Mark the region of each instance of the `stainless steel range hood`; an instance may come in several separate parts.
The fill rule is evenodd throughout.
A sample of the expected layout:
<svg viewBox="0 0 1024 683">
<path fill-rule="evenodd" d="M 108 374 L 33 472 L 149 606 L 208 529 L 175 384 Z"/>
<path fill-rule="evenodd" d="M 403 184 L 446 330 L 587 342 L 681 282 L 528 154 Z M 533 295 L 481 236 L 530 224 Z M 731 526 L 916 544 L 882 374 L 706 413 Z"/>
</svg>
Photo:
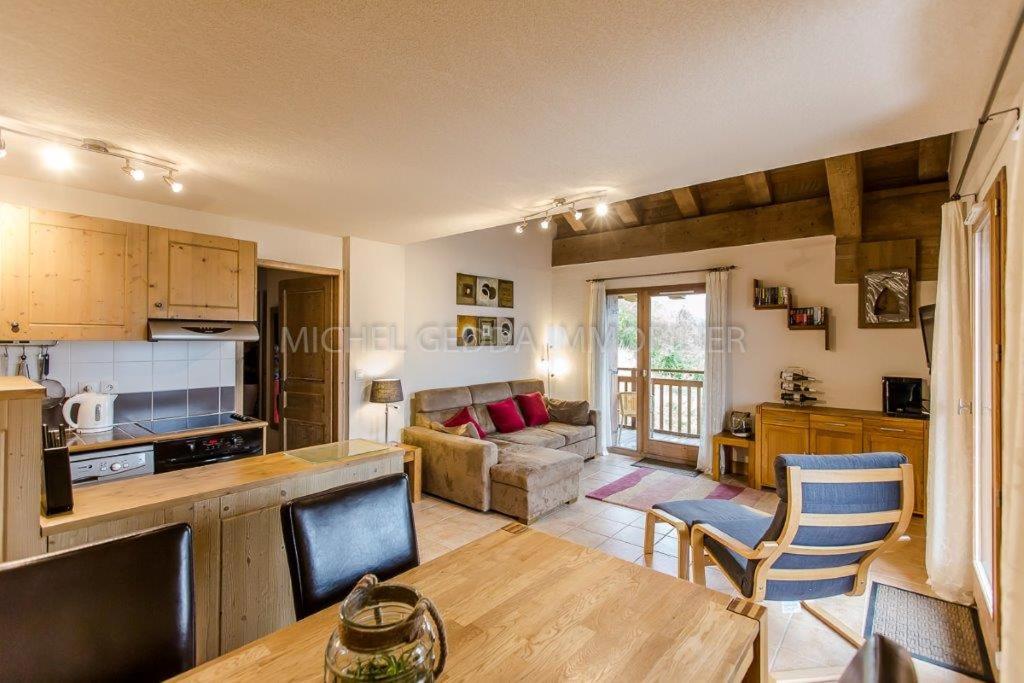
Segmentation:
<svg viewBox="0 0 1024 683">
<path fill-rule="evenodd" d="M 148 336 L 150 341 L 218 340 L 231 341 L 256 341 L 260 338 L 255 323 L 247 322 L 223 321 L 199 321 L 177 320 L 151 319 L 148 323 Z"/>
</svg>

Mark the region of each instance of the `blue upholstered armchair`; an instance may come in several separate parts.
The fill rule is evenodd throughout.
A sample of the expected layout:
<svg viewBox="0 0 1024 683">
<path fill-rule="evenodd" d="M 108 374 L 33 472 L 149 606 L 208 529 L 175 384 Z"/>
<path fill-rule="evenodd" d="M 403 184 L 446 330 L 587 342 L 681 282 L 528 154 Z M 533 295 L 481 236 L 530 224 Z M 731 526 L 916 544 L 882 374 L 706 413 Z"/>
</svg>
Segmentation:
<svg viewBox="0 0 1024 683">
<path fill-rule="evenodd" d="M 869 565 L 906 531 L 914 507 L 913 469 L 904 456 L 893 452 L 838 456 L 786 455 L 777 458 L 775 464 L 780 501 L 774 517 L 727 501 L 679 501 L 657 504 L 648 514 L 649 536 L 655 522 L 669 522 L 680 531 L 680 570 L 683 577 L 683 535 L 688 533 L 693 565 L 692 581 L 704 586 L 705 556 L 717 564 L 739 593 L 750 600 L 804 601 L 844 594 L 857 596 L 866 590 Z M 806 610 L 858 647 L 864 640 L 815 606 L 804 604 Z"/>
</svg>

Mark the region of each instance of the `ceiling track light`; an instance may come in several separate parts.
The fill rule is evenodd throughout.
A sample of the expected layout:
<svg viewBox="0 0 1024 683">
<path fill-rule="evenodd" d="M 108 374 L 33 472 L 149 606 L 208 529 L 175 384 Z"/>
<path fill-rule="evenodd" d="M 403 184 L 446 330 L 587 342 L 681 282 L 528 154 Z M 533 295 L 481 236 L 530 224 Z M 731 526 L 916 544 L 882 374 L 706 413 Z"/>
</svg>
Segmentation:
<svg viewBox="0 0 1024 683">
<path fill-rule="evenodd" d="M 531 220 L 540 219 L 538 223 L 541 230 L 549 230 L 552 224 L 552 219 L 556 216 L 562 214 L 570 214 L 578 221 L 583 217 L 583 211 L 576 206 L 578 202 L 587 202 L 597 200 L 593 210 L 599 216 L 608 215 L 609 207 L 605 198 L 607 194 L 603 191 L 599 193 L 573 196 L 569 198 L 561 197 L 554 198 L 545 207 L 523 217 L 515 226 L 515 233 L 520 235 L 524 233 L 528 224 Z"/>
<path fill-rule="evenodd" d="M 120 169 L 135 182 L 141 182 L 146 178 L 146 173 L 142 166 L 147 166 L 165 171 L 164 180 L 173 193 L 180 193 L 185 186 L 174 177 L 178 171 L 177 164 L 169 160 L 116 146 L 100 140 L 91 138 L 78 138 L 38 128 L 19 124 L 18 127 L 6 126 L 0 127 L 0 160 L 8 155 L 4 133 L 19 135 L 51 143 L 42 150 L 43 161 L 46 166 L 56 171 L 68 170 L 74 166 L 74 159 L 70 151 L 75 149 L 122 159 L 125 163 Z"/>
</svg>

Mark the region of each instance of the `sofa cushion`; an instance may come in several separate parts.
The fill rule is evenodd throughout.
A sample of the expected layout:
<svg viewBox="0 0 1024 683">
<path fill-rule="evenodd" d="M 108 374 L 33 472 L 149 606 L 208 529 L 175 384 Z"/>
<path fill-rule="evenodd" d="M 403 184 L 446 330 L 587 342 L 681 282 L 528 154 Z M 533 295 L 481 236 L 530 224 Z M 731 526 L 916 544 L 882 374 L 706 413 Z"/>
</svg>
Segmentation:
<svg viewBox="0 0 1024 683">
<path fill-rule="evenodd" d="M 497 402 L 512 397 L 512 393 L 507 382 L 496 382 L 483 384 L 472 385 L 467 388 L 471 395 L 473 404 L 485 404 Z"/>
<path fill-rule="evenodd" d="M 589 423 L 589 417 L 590 407 L 588 401 L 572 401 L 547 398 L 547 404 L 549 413 L 553 421 L 580 426 L 585 425 Z"/>
<path fill-rule="evenodd" d="M 515 399 L 523 416 L 526 426 L 542 426 L 551 421 L 542 394 L 538 392 L 532 392 L 527 394 L 516 394 Z"/>
<path fill-rule="evenodd" d="M 443 426 L 450 427 L 466 424 L 471 424 L 481 438 L 485 433 L 480 425 L 476 420 L 469 407 L 467 407 L 445 422 Z"/>
<path fill-rule="evenodd" d="M 508 433 L 499 433 L 491 435 L 487 439 L 499 443 L 512 443 L 558 449 L 566 445 L 565 437 L 561 435 L 543 428 L 533 427 L 528 427 L 519 431 Z"/>
<path fill-rule="evenodd" d="M 473 402 L 468 386 L 418 391 L 414 394 L 412 408 L 414 412 L 430 412 L 470 406 Z"/>
<path fill-rule="evenodd" d="M 429 423 L 429 428 L 435 431 L 441 432 L 458 436 L 465 436 L 469 438 L 480 439 L 482 437 L 475 426 L 471 421 L 460 425 L 449 427 L 439 422 L 433 421 Z"/>
<path fill-rule="evenodd" d="M 543 395 L 545 392 L 543 379 L 527 379 L 525 380 L 513 380 L 508 383 L 512 394 L 514 395 L 534 393 L 535 392 Z"/>
<path fill-rule="evenodd" d="M 516 403 L 513 399 L 509 398 L 504 400 L 488 404 L 487 407 L 488 412 L 498 431 L 502 433 L 516 432 L 526 427 L 525 421 Z"/>
<path fill-rule="evenodd" d="M 566 444 L 574 444 L 596 436 L 596 429 L 594 425 L 587 424 L 579 426 L 558 422 L 550 422 L 542 426 L 544 430 L 553 432 L 565 437 Z"/>
<path fill-rule="evenodd" d="M 498 463 L 489 468 L 492 482 L 498 482 L 525 490 L 535 490 L 579 474 L 583 465 L 583 458 L 578 455 L 548 448 L 512 444 L 498 447 Z"/>
</svg>

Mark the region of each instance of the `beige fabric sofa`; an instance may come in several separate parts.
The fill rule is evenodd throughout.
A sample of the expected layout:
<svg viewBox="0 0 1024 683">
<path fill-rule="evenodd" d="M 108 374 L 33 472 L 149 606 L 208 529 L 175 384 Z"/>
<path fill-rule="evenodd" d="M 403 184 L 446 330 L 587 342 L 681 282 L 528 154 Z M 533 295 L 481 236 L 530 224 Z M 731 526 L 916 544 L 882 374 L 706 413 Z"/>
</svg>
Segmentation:
<svg viewBox="0 0 1024 683">
<path fill-rule="evenodd" d="M 413 425 L 402 430 L 402 442 L 423 448 L 423 489 L 429 493 L 483 511 L 493 509 L 528 524 L 547 512 L 578 497 L 580 474 L 584 460 L 596 456 L 596 412 L 590 411 L 586 426 L 552 422 L 542 427 L 528 427 L 515 433 L 498 433 L 485 405 L 520 394 L 543 391 L 542 380 L 520 380 L 422 391 L 412 396 Z M 453 435 L 429 429 L 430 421 L 444 422 L 467 406 L 486 433 L 484 439 Z"/>
</svg>

